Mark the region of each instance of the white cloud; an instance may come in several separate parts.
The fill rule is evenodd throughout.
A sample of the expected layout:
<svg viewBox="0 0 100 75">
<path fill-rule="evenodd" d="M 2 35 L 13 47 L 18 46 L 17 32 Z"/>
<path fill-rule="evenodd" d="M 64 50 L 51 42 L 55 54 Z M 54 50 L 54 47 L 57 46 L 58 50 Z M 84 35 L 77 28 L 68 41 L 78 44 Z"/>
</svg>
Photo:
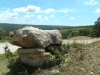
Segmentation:
<svg viewBox="0 0 100 75">
<path fill-rule="evenodd" d="M 2 16 L 2 14 L 0 14 L 0 19 Z"/>
<path fill-rule="evenodd" d="M 41 19 L 40 22 L 43 22 L 43 19 Z"/>
<path fill-rule="evenodd" d="M 36 21 L 34 20 L 30 21 L 33 23 Z"/>
<path fill-rule="evenodd" d="M 73 20 L 76 18 L 74 17 L 69 18 Z"/>
<path fill-rule="evenodd" d="M 48 17 L 47 16 L 43 18 L 45 19 L 43 19 L 41 15 L 38 15 L 37 18 L 40 22 L 43 22 L 44 20 L 49 21 Z"/>
<path fill-rule="evenodd" d="M 84 2 L 84 4 L 93 5 L 97 4 L 99 3 L 93 0 L 89 0 L 89 1 Z"/>
<path fill-rule="evenodd" d="M 54 15 L 50 15 L 49 18 L 54 18 Z"/>
<path fill-rule="evenodd" d="M 54 12 L 55 10 L 52 8 L 48 8 L 50 9 L 46 9 L 45 12 L 46 13 Z"/>
<path fill-rule="evenodd" d="M 10 9 L 7 9 L 3 11 L 0 11 L 1 18 L 0 21 L 2 23 L 24 23 L 22 22 L 23 20 L 19 18 L 23 18 L 24 17 L 19 17 L 19 14 L 11 11 Z"/>
<path fill-rule="evenodd" d="M 9 16 L 14 17 L 20 16 L 19 15 L 18 13 L 13 13 Z"/>
<path fill-rule="evenodd" d="M 49 21 L 49 19 L 46 15 L 44 18 L 44 20 Z"/>
<path fill-rule="evenodd" d="M 59 9 L 61 10 L 57 10 L 57 12 L 62 12 L 65 13 L 72 12 L 76 9 Z"/>
<path fill-rule="evenodd" d="M 63 13 L 67 13 L 69 11 L 67 10 L 63 10 Z"/>
<path fill-rule="evenodd" d="M 26 10 L 29 12 L 39 12 L 40 11 L 40 7 L 32 5 L 30 5 L 26 7 Z"/>
<path fill-rule="evenodd" d="M 42 17 L 43 16 L 39 15 L 38 14 L 37 19 L 41 19 Z"/>
<path fill-rule="evenodd" d="M 29 6 L 16 8 L 12 9 L 6 8 L 1 8 L 0 11 L 0 22 L 16 23 L 31 23 L 31 21 L 34 21 L 35 24 L 36 21 L 39 22 L 51 21 L 49 20 L 54 18 L 56 17 L 52 14 L 55 13 L 53 14 L 58 13 L 63 13 L 61 14 L 71 12 L 75 11 L 72 9 L 61 9 L 55 10 L 54 8 L 50 8 L 42 10 L 41 9 L 40 7 L 32 5 L 27 5 Z M 34 17 L 33 18 L 34 14 L 35 16 L 36 14 L 37 16 Z M 40 15 L 37 15 L 37 14 L 37 13 L 40 14 Z M 58 19 L 57 21 L 59 21 Z"/>
<path fill-rule="evenodd" d="M 31 17 L 29 15 L 25 15 L 24 17 L 29 19 Z"/>
<path fill-rule="evenodd" d="M 43 10 L 45 11 L 41 10 L 42 13 L 49 13 L 54 12 L 58 12 L 65 13 L 72 12 L 76 9 L 62 9 L 56 10 L 52 8 L 47 8 L 49 9 Z"/>
<path fill-rule="evenodd" d="M 40 7 L 32 5 L 28 5 L 27 7 L 22 7 L 13 9 L 13 11 L 18 13 L 23 12 L 31 12 L 29 13 L 34 12 L 39 12 L 40 11 Z"/>
<path fill-rule="evenodd" d="M 25 7 L 19 7 L 21 8 L 16 8 L 12 10 L 16 13 L 22 12 L 26 12 L 27 11 Z"/>
<path fill-rule="evenodd" d="M 62 12 L 65 13 L 69 12 L 69 10 L 65 10 L 67 9 L 63 10 L 58 10 L 58 12 Z"/>
<path fill-rule="evenodd" d="M 31 17 L 35 16 L 33 15 L 25 15 L 24 17 L 28 19 Z"/>
<path fill-rule="evenodd" d="M 100 9 L 96 9 L 95 13 L 96 11 L 96 13 L 100 13 Z"/>
<path fill-rule="evenodd" d="M 11 10 L 9 9 L 7 9 L 3 11 L 0 11 L 0 14 L 3 16 L 1 17 L 6 19 L 19 16 L 19 14 L 17 13 L 11 12 Z"/>
</svg>

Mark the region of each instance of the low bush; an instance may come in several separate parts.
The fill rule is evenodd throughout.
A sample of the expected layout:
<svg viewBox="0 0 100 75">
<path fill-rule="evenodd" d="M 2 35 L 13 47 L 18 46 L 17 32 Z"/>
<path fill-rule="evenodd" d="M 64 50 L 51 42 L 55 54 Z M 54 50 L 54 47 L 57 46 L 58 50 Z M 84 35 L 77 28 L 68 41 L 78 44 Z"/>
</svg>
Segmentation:
<svg viewBox="0 0 100 75">
<path fill-rule="evenodd" d="M 18 59 L 18 55 L 16 51 L 13 55 L 10 51 L 10 50 L 7 45 L 4 47 L 5 53 L 5 55 L 8 61 L 7 69 L 8 68 L 9 68 L 12 74 L 13 75 L 29 75 L 27 71 L 26 66 L 22 63 L 21 62 L 19 57 Z"/>
<path fill-rule="evenodd" d="M 62 59 L 63 55 L 63 53 L 59 52 L 60 51 L 56 48 L 52 46 L 49 46 L 46 50 L 46 51 L 51 53 L 51 56 L 52 54 L 55 58 L 56 59 Z"/>
</svg>

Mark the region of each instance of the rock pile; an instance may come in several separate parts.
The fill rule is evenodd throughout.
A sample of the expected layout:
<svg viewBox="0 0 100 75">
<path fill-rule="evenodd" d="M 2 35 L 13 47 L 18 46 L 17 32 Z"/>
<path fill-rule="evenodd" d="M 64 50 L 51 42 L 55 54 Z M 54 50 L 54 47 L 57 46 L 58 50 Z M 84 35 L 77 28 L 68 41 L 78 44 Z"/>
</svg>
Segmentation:
<svg viewBox="0 0 100 75">
<path fill-rule="evenodd" d="M 62 37 L 59 31 L 57 30 L 42 30 L 37 28 L 31 27 L 26 27 L 13 31 L 10 32 L 9 35 L 11 39 L 10 38 L 10 43 L 14 45 L 16 45 L 22 47 L 17 50 L 17 51 L 20 57 L 22 62 L 28 64 L 26 65 L 34 66 L 41 65 L 45 62 L 48 61 L 48 60 L 53 58 L 51 54 L 49 52 L 45 52 L 45 48 L 46 48 L 51 45 L 59 45 L 60 49 L 62 47 L 60 47 L 62 44 Z"/>
</svg>

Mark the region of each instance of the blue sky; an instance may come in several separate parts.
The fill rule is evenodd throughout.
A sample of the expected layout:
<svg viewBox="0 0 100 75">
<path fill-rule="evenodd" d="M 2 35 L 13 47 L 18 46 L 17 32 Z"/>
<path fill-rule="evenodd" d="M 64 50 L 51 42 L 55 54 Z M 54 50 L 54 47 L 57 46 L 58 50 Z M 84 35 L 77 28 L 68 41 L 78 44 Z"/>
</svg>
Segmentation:
<svg viewBox="0 0 100 75">
<path fill-rule="evenodd" d="M 0 23 L 10 23 L 25 24 L 29 24 L 46 25 L 67 25 L 71 26 L 88 25 L 93 25 L 95 21 L 96 21 L 99 16 L 100 18 L 100 0 L 1 0 L 0 3 Z"/>
</svg>

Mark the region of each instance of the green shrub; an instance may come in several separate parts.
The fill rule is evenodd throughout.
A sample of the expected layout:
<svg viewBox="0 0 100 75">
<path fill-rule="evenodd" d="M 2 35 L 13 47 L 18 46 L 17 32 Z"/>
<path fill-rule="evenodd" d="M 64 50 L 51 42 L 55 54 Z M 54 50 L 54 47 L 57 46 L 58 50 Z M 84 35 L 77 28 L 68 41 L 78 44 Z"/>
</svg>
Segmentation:
<svg viewBox="0 0 100 75">
<path fill-rule="evenodd" d="M 21 62 L 19 58 L 15 59 L 17 60 L 10 60 L 9 64 L 7 66 L 11 71 L 12 75 L 29 75 L 28 70 L 27 72 L 26 66 L 22 63 Z"/>
<path fill-rule="evenodd" d="M 4 47 L 4 48 L 6 59 L 7 57 L 8 62 L 9 62 L 12 55 L 12 51 L 11 53 L 10 50 L 7 45 Z"/>
<path fill-rule="evenodd" d="M 21 62 L 21 61 L 18 57 L 18 55 L 16 51 L 13 55 L 10 51 L 10 50 L 7 45 L 4 47 L 5 53 L 5 55 L 8 61 L 7 69 L 8 68 L 9 68 L 12 74 L 13 75 L 29 75 L 27 71 L 26 66 L 22 63 Z"/>
<path fill-rule="evenodd" d="M 63 55 L 63 53 L 59 52 L 60 51 L 56 48 L 52 46 L 49 46 L 47 50 L 45 51 L 50 52 L 51 52 L 51 55 L 55 56 L 55 59 L 61 59 Z"/>
</svg>

